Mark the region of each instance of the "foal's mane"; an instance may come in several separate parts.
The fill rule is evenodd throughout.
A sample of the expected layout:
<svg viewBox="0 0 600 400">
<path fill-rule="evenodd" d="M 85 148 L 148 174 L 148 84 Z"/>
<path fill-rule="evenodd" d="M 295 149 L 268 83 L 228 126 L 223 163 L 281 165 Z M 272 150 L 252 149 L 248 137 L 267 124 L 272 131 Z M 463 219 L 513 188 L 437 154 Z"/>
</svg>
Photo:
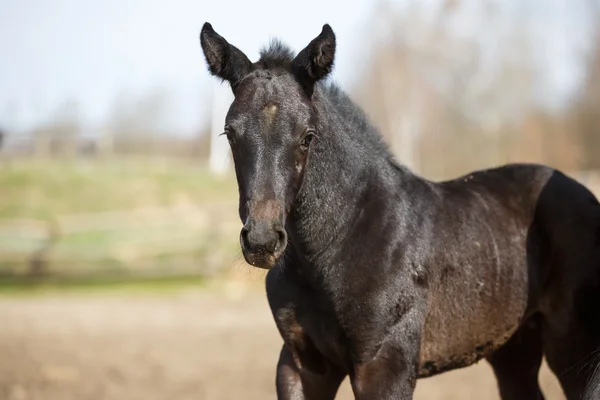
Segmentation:
<svg viewBox="0 0 600 400">
<path fill-rule="evenodd" d="M 397 167 L 400 167 L 394 159 L 388 147 L 379 131 L 371 122 L 366 114 L 339 86 L 332 82 L 324 81 L 319 81 L 316 86 L 316 94 L 326 99 L 329 104 L 346 124 L 350 125 L 351 129 L 345 131 L 355 139 L 364 144 L 376 152 L 373 155 L 387 159 Z M 258 63 L 265 69 L 271 70 L 282 69 L 290 70 L 293 61 L 296 54 L 291 48 L 278 39 L 272 39 L 267 46 L 263 47 L 259 52 L 260 56 Z"/>
</svg>

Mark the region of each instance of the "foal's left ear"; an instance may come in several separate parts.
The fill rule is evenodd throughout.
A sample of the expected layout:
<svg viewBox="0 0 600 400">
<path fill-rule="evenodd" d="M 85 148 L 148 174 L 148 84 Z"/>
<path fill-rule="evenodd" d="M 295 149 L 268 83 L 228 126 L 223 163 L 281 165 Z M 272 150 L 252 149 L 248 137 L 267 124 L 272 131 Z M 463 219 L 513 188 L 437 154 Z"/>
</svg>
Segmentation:
<svg viewBox="0 0 600 400">
<path fill-rule="evenodd" d="M 200 35 L 200 41 L 210 73 L 221 78 L 229 82 L 234 92 L 238 84 L 252 69 L 252 63 L 244 53 L 236 47 L 230 44 L 221 36 L 215 31 L 210 23 L 206 22 L 203 26 Z"/>
<path fill-rule="evenodd" d="M 325 24 L 322 29 L 321 33 L 314 39 L 294 58 L 292 65 L 292 70 L 296 78 L 301 84 L 309 97 L 311 97 L 316 83 L 327 76 L 331 71 L 333 67 L 336 47 L 336 38 L 334 33 L 329 24 Z"/>
</svg>

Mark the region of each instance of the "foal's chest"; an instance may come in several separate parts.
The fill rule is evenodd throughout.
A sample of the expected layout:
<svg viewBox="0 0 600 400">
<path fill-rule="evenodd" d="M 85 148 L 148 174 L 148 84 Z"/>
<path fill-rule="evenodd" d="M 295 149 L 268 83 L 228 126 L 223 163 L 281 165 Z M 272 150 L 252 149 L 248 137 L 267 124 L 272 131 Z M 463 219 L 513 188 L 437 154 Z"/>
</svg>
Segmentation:
<svg viewBox="0 0 600 400">
<path fill-rule="evenodd" d="M 291 349 L 297 363 L 304 367 L 318 372 L 324 368 L 327 362 L 333 363 L 343 368 L 347 367 L 350 360 L 345 338 L 340 326 L 328 311 L 321 309 L 314 309 L 309 311 L 300 306 L 289 306 L 275 311 L 275 318 L 284 340 Z"/>
</svg>

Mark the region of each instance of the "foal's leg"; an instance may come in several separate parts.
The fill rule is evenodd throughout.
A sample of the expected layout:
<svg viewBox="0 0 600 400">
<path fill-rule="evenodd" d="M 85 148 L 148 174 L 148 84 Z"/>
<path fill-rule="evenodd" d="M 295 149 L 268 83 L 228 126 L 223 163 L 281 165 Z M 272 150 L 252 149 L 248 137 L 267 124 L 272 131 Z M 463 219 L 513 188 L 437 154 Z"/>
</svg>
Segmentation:
<svg viewBox="0 0 600 400">
<path fill-rule="evenodd" d="M 369 363 L 355 366 L 355 370 L 351 380 L 353 391 L 357 400 L 412 400 L 416 384 L 417 370 L 413 359 L 407 360 L 402 349 L 397 349 L 397 352 L 393 350 L 385 352 Z"/>
<path fill-rule="evenodd" d="M 548 365 L 559 381 L 567 400 L 581 400 L 598 360 L 597 355 L 600 350 L 600 336 L 593 334 L 583 325 L 571 324 L 567 333 L 544 327 L 544 351 Z"/>
<path fill-rule="evenodd" d="M 356 400 L 412 400 L 416 384 L 421 337 L 420 332 L 422 314 L 415 311 L 405 315 L 397 326 L 395 332 L 393 330 L 388 337 L 388 341 L 381 346 L 374 357 L 370 361 L 355 364 L 354 369 L 350 375 L 352 386 Z"/>
<path fill-rule="evenodd" d="M 538 375 L 543 355 L 542 347 L 541 330 L 537 318 L 533 317 L 517 330 L 507 343 L 487 358 L 493 369 L 498 383 L 499 390 L 502 400 L 543 400 L 544 398 L 538 383 Z"/>
<path fill-rule="evenodd" d="M 294 361 L 292 355 L 285 345 L 284 345 L 281 351 L 279 361 L 277 366 L 276 387 L 278 400 L 332 400 L 334 399 L 338 389 L 346 374 L 330 364 L 324 374 L 319 374 L 306 370 L 299 370 Z"/>
</svg>

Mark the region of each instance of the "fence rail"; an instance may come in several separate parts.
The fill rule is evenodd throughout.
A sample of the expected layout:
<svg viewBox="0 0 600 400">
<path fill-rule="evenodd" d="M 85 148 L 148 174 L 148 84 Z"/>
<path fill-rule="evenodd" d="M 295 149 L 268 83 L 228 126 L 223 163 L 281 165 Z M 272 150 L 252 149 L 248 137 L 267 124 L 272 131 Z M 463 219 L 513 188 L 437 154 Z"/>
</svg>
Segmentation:
<svg viewBox="0 0 600 400">
<path fill-rule="evenodd" d="M 238 233 L 241 226 L 237 213 L 237 202 L 228 202 L 198 207 L 186 204 L 169 207 L 150 207 L 127 210 L 81 214 L 58 215 L 50 220 L 22 219 L 0 221 L 0 277 L 31 275 L 139 274 L 170 275 L 181 273 L 213 274 L 233 264 L 239 257 Z M 582 171 L 570 174 L 600 197 L 600 171 Z"/>
<path fill-rule="evenodd" d="M 204 207 L 184 206 L 141 208 L 132 210 L 120 210 L 99 213 L 60 215 L 48 221 L 21 219 L 0 222 L 0 273 L 6 276 L 29 274 L 48 274 L 111 271 L 118 273 L 137 271 L 147 273 L 152 269 L 173 273 L 173 269 L 194 270 L 200 274 L 212 273 L 232 259 L 235 248 L 237 233 L 240 224 L 236 214 L 237 207 L 236 203 L 223 203 Z"/>
</svg>

